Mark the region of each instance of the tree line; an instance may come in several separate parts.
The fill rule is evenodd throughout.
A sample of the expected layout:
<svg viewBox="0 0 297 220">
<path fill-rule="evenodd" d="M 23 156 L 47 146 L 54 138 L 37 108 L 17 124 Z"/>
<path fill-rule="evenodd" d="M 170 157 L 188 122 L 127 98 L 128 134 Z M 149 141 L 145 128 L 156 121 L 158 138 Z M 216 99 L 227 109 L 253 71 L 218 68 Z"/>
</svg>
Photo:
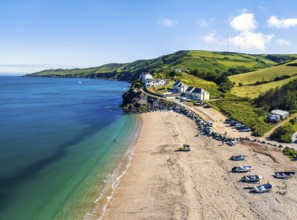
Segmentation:
<svg viewBox="0 0 297 220">
<path fill-rule="evenodd" d="M 259 107 L 263 107 L 264 109 L 269 111 L 273 109 L 278 109 L 287 110 L 292 112 L 296 112 L 297 110 L 297 80 L 295 80 L 283 86 L 273 89 L 268 90 L 267 92 L 261 95 L 257 98 L 254 101 L 256 106 Z"/>
</svg>

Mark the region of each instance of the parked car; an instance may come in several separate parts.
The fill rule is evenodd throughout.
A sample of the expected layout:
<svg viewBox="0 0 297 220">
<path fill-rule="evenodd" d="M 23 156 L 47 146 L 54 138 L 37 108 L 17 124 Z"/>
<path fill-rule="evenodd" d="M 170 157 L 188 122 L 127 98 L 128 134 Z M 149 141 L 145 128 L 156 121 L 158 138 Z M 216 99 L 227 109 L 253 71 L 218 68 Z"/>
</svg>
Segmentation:
<svg viewBox="0 0 297 220">
<path fill-rule="evenodd" d="M 237 129 L 238 129 L 243 126 L 242 124 L 238 123 L 233 126 Z"/>
<path fill-rule="evenodd" d="M 207 122 L 207 126 L 212 127 L 213 125 L 213 123 L 211 122 Z"/>
<path fill-rule="evenodd" d="M 226 124 L 230 124 L 233 120 L 229 118 L 227 118 L 224 123 Z"/>
<path fill-rule="evenodd" d="M 204 104 L 201 102 L 193 102 L 194 106 L 200 106 Z"/>
<path fill-rule="evenodd" d="M 232 126 L 235 126 L 238 122 L 237 121 L 233 121 L 229 124 Z"/>
</svg>

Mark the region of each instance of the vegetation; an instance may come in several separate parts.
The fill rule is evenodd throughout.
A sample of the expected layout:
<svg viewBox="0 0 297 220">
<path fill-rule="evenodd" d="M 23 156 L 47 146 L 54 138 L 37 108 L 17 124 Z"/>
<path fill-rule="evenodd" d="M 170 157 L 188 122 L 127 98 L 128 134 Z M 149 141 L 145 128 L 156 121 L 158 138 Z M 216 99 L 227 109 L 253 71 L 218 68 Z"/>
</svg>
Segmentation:
<svg viewBox="0 0 297 220">
<path fill-rule="evenodd" d="M 253 99 L 258 97 L 259 95 L 264 94 L 269 90 L 272 89 L 283 86 L 284 85 L 292 81 L 293 80 L 297 79 L 297 76 L 290 78 L 279 81 L 274 81 L 274 82 L 257 85 L 249 86 L 244 86 L 240 84 L 236 87 L 233 87 L 231 91 L 232 94 L 237 96 L 240 97 L 244 97 L 251 98 Z"/>
<path fill-rule="evenodd" d="M 133 81 L 133 80 L 137 79 L 142 72 L 150 72 L 153 74 L 163 74 L 166 72 L 168 77 L 174 78 L 180 71 L 172 72 L 172 70 L 181 70 L 184 72 L 191 73 L 191 71 L 196 70 L 203 72 L 207 72 L 211 74 L 219 74 L 234 69 L 234 68 L 245 69 L 245 71 L 249 71 L 257 69 L 269 67 L 277 64 L 277 63 L 268 59 L 261 55 L 252 55 L 228 52 L 229 53 L 221 52 L 199 51 L 178 51 L 178 52 L 160 57 L 155 59 L 147 60 L 138 60 L 132 63 L 116 64 L 108 64 L 97 67 L 81 69 L 56 69 L 46 70 L 29 75 L 32 76 L 63 77 L 80 77 L 97 78 L 112 79 Z"/>
<path fill-rule="evenodd" d="M 284 63 L 289 62 L 295 59 L 296 59 L 296 57 L 291 55 L 278 55 L 272 54 L 270 55 L 266 55 L 265 58 L 277 63 Z"/>
<path fill-rule="evenodd" d="M 297 64 L 297 60 L 295 60 L 287 64 L 278 65 L 273 67 L 268 68 L 259 70 L 252 72 L 241 74 L 230 76 L 229 79 L 237 85 L 241 83 L 244 85 L 254 85 L 258 83 L 263 81 L 268 82 L 272 82 L 276 77 L 280 77 L 284 75 L 291 76 L 296 76 L 297 72 L 297 66 L 293 66 L 290 64 Z"/>
<path fill-rule="evenodd" d="M 293 129 L 291 125 L 287 124 L 283 126 L 277 128 L 270 137 L 273 140 L 275 140 L 279 142 L 290 143 L 291 143 L 291 136 L 293 133 Z"/>
<path fill-rule="evenodd" d="M 297 79 L 279 88 L 272 89 L 268 90 L 265 94 L 259 96 L 255 101 L 256 106 L 261 107 L 262 107 L 267 110 L 275 109 L 279 109 L 288 110 L 291 112 L 296 112 L 297 110 Z"/>
<path fill-rule="evenodd" d="M 297 121 L 295 120 L 290 120 L 290 121 L 286 123 L 282 126 L 277 128 L 271 135 L 270 138 L 279 142 L 287 143 L 291 143 L 292 141 L 292 136 L 297 130 Z"/>
<path fill-rule="evenodd" d="M 288 156 L 291 160 L 292 159 L 296 157 L 297 155 L 297 151 L 296 150 L 292 148 L 286 147 L 283 151 L 284 155 Z"/>
<path fill-rule="evenodd" d="M 224 100 L 220 100 L 212 102 L 210 103 L 213 105 L 217 106 L 223 113 L 227 115 L 231 118 L 245 125 L 249 126 L 252 130 L 254 135 L 257 136 L 261 136 L 265 133 L 270 130 L 272 126 L 266 123 L 265 120 L 268 114 L 268 112 L 267 112 L 261 108 L 255 108 L 250 101 L 249 101 L 245 99 L 232 100 L 232 99 L 229 100 L 225 98 Z"/>
</svg>

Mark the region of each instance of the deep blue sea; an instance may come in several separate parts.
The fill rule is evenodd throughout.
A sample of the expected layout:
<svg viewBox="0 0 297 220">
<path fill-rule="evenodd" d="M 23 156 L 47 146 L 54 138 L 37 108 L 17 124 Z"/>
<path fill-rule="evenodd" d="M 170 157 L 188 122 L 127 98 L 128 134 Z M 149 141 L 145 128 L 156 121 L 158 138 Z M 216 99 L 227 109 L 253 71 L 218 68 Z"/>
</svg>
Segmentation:
<svg viewBox="0 0 297 220">
<path fill-rule="evenodd" d="M 129 161 L 129 153 L 137 138 L 141 123 L 137 117 L 123 114 L 119 106 L 122 100 L 121 96 L 129 86 L 128 82 L 109 81 L 86 79 L 10 77 L 0 76 L 0 220 L 71 219 L 91 219 L 101 213 L 107 198 L 112 190 L 112 184 L 122 172 Z"/>
</svg>

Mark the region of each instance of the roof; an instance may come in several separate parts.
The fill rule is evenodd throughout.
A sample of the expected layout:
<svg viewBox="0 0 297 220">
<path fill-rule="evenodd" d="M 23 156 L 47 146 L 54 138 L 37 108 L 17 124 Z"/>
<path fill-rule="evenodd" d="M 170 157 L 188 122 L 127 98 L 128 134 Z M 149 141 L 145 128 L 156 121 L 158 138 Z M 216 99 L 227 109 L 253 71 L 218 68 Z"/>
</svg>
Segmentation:
<svg viewBox="0 0 297 220">
<path fill-rule="evenodd" d="M 272 109 L 271 114 L 282 115 L 287 115 L 290 113 L 287 111 L 280 110 L 276 109 L 278 110 L 273 110 Z"/>
<path fill-rule="evenodd" d="M 202 93 L 203 91 L 204 90 L 200 88 L 196 88 L 191 92 L 194 93 Z"/>
<path fill-rule="evenodd" d="M 191 87 L 191 86 L 187 88 L 186 92 L 191 92 L 191 90 L 195 87 Z"/>
<path fill-rule="evenodd" d="M 176 81 L 173 85 L 174 86 L 178 86 L 181 82 L 180 81 Z"/>
<path fill-rule="evenodd" d="M 198 93 L 200 94 L 204 93 L 208 93 L 208 92 L 201 88 L 193 88 L 195 89 L 191 92 L 194 93 Z"/>
</svg>

